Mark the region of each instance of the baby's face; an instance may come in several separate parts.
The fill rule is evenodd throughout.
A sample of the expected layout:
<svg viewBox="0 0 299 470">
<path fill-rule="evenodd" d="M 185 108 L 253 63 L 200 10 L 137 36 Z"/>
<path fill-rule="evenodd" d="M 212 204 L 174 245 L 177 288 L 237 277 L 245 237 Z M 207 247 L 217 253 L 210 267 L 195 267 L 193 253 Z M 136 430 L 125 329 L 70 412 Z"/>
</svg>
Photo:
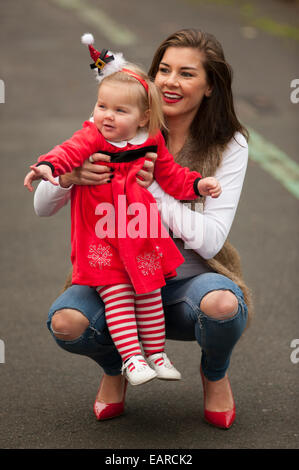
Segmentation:
<svg viewBox="0 0 299 470">
<path fill-rule="evenodd" d="M 137 100 L 132 99 L 125 84 L 112 82 L 108 82 L 101 85 L 99 89 L 97 102 L 95 106 L 93 115 L 95 124 L 106 140 L 114 142 L 126 141 L 132 139 L 136 134 L 139 128 L 143 127 L 147 124 L 148 118 L 142 113 L 137 104 Z"/>
</svg>

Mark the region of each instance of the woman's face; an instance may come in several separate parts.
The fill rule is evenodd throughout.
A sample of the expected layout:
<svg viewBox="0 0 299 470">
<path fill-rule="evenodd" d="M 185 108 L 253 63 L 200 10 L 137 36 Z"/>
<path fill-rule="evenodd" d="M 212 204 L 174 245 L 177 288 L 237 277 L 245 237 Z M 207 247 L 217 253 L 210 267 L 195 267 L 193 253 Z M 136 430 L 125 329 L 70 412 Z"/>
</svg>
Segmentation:
<svg viewBox="0 0 299 470">
<path fill-rule="evenodd" d="M 162 94 L 163 112 L 167 118 L 181 116 L 185 118 L 189 117 L 191 121 L 196 114 L 204 96 L 210 96 L 212 89 L 207 82 L 206 73 L 202 64 L 202 54 L 198 49 L 186 47 L 169 47 L 165 52 L 160 63 L 155 82 Z"/>
</svg>

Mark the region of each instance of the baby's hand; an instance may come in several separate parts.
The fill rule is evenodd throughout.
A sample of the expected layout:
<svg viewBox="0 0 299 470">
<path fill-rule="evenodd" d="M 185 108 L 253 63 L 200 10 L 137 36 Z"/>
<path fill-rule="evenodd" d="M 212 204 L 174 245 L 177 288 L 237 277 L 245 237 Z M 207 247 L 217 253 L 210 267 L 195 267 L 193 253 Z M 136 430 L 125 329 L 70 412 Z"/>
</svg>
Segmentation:
<svg viewBox="0 0 299 470">
<path fill-rule="evenodd" d="M 221 187 L 219 183 L 216 178 L 212 177 L 205 177 L 207 178 L 202 178 L 198 183 L 198 189 L 199 193 L 203 196 L 210 196 L 213 198 L 218 198 L 220 195 L 222 191 Z"/>
<path fill-rule="evenodd" d="M 52 174 L 51 168 L 47 165 L 41 165 L 37 167 L 35 166 L 30 166 L 31 170 L 26 176 L 24 180 L 24 186 L 28 188 L 28 190 L 32 192 L 34 188 L 33 187 L 31 183 L 35 180 L 37 180 L 42 179 L 47 180 L 53 184 L 54 185 L 58 186 L 58 184 L 55 180 Z"/>
</svg>

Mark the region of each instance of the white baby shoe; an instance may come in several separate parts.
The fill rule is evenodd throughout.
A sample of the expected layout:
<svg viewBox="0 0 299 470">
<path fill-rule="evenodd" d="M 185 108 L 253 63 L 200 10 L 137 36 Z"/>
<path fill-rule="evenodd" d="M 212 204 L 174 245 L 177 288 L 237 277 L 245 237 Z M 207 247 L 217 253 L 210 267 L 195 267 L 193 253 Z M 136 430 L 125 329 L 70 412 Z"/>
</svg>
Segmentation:
<svg viewBox="0 0 299 470">
<path fill-rule="evenodd" d="M 158 379 L 169 380 L 180 380 L 181 376 L 180 372 L 175 368 L 165 353 L 156 353 L 152 355 L 147 358 L 149 365 L 156 371 Z"/>
<path fill-rule="evenodd" d="M 143 356 L 139 355 L 135 355 L 130 358 L 123 364 L 122 368 L 122 372 L 125 376 L 131 385 L 139 385 L 147 382 L 157 377 L 157 373 L 148 365 Z"/>
</svg>

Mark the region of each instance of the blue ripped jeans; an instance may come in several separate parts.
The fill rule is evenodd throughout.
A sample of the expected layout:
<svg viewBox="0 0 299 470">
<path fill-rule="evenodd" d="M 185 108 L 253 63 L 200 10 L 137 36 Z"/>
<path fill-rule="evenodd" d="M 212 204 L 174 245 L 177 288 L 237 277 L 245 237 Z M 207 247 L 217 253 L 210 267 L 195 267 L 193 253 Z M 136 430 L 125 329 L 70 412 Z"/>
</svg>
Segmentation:
<svg viewBox="0 0 299 470">
<path fill-rule="evenodd" d="M 229 365 L 231 354 L 246 325 L 247 319 L 247 309 L 241 289 L 230 279 L 220 274 L 214 273 L 205 273 L 197 276 L 180 280 L 169 280 L 161 291 L 165 315 L 166 339 L 189 341 L 197 341 L 201 348 L 201 363 L 204 374 L 209 380 L 219 380 L 224 376 Z M 114 346 L 106 325 L 103 302 L 95 290 L 87 286 L 73 285 L 57 298 L 50 308 L 47 325 L 58 345 L 70 352 L 87 356 L 97 362 L 107 375 L 119 375 L 122 364 L 121 358 Z M 79 310 L 89 321 L 89 326 L 81 336 L 71 341 L 62 340 L 55 337 L 51 325 L 51 319 L 55 312 L 64 308 Z M 215 290 L 229 290 L 238 298 L 238 311 L 233 317 L 220 320 L 207 316 L 200 308 L 201 301 L 206 294 Z"/>
</svg>

